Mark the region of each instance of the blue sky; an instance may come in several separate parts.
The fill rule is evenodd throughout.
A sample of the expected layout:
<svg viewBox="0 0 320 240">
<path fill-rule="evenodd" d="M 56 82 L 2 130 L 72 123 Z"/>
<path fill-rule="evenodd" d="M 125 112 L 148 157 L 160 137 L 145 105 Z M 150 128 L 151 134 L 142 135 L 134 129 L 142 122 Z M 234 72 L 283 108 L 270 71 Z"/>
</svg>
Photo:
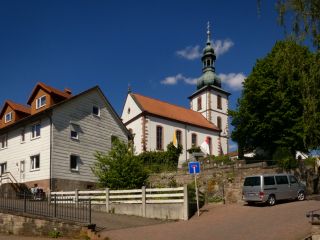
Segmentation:
<svg viewBox="0 0 320 240">
<path fill-rule="evenodd" d="M 257 10 L 257 0 L 231 1 L 198 0 L 194 1 L 171 0 L 153 1 L 115 1 L 111 0 L 99 1 L 92 0 L 80 1 L 67 0 L 63 1 L 35 0 L 25 1 L 5 0 L 0 2 L 0 79 L 1 83 L 0 94 L 1 105 L 7 98 L 19 103 L 26 103 L 34 85 L 40 81 L 52 86 L 62 89 L 66 87 L 72 89 L 73 93 L 78 93 L 98 84 L 118 113 L 121 114 L 129 83 L 135 92 L 187 107 L 189 107 L 188 97 L 196 90 L 196 86 L 192 84 L 196 78 L 201 76 L 201 62 L 199 57 L 206 41 L 206 27 L 207 21 L 211 22 L 212 39 L 218 56 L 216 63 L 216 71 L 222 78 L 224 88 L 232 93 L 230 100 L 230 108 L 235 109 L 237 99 L 241 93 L 241 82 L 251 71 L 257 59 L 264 57 L 271 49 L 276 41 L 284 38 L 283 29 L 277 25 L 277 15 L 275 9 L 275 1 L 262 1 L 260 15 Z M 235 146 L 231 144 L 233 150 Z"/>
</svg>

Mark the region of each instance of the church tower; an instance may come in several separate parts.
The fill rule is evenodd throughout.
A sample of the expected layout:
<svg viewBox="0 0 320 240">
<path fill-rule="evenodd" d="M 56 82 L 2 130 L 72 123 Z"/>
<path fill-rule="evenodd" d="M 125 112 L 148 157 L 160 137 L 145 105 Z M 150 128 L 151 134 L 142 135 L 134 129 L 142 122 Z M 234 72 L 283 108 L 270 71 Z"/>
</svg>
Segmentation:
<svg viewBox="0 0 320 240">
<path fill-rule="evenodd" d="M 228 153 L 228 98 L 230 95 L 230 93 L 222 89 L 221 83 L 221 79 L 217 75 L 215 69 L 215 64 L 216 56 L 213 47 L 211 43 L 211 35 L 209 22 L 208 21 L 207 32 L 207 40 L 205 48 L 203 50 L 203 55 L 201 59 L 203 66 L 202 71 L 202 75 L 197 81 L 197 90 L 189 97 L 191 109 L 198 112 L 201 112 L 204 117 L 209 121 L 217 126 L 221 130 L 219 138 L 218 151 L 220 155 Z"/>
</svg>

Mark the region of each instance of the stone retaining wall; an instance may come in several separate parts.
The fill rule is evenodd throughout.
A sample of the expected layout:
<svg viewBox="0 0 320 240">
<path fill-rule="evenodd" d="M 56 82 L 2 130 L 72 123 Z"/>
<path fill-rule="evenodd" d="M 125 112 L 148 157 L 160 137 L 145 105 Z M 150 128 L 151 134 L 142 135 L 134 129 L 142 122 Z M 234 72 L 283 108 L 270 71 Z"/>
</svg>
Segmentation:
<svg viewBox="0 0 320 240">
<path fill-rule="evenodd" d="M 205 193 L 207 202 L 216 202 L 223 201 L 226 203 L 232 203 L 241 202 L 242 194 L 242 187 L 244 179 L 247 176 L 259 174 L 278 173 L 284 172 L 283 170 L 276 167 L 269 167 L 264 163 L 259 163 L 261 164 L 245 165 L 246 164 L 237 165 L 213 167 L 202 166 L 201 172 L 197 179 L 200 191 Z M 151 187 L 174 187 L 186 184 L 192 184 L 194 181 L 194 177 L 188 173 L 186 169 L 175 172 L 154 174 L 149 177 L 149 183 Z M 290 171 L 300 179 L 306 182 L 307 188 L 307 193 L 310 194 L 314 192 L 313 187 L 314 176 L 311 169 L 306 169 L 303 172 L 299 169 Z"/>
<path fill-rule="evenodd" d="M 8 213 L 0 213 L 0 233 L 7 234 L 19 235 L 28 236 L 38 236 L 49 237 L 49 233 L 60 232 L 62 237 L 78 237 L 85 226 L 78 225 L 70 222 L 62 222 L 54 220 L 44 219 L 46 218 L 39 219 L 39 217 L 35 218 L 31 216 L 15 215 Z"/>
</svg>

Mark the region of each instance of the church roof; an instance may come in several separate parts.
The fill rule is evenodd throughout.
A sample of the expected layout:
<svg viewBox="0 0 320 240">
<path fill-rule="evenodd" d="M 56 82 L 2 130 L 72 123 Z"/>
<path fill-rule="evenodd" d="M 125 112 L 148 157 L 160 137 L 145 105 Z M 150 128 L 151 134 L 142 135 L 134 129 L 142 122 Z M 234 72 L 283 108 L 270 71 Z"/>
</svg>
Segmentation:
<svg viewBox="0 0 320 240">
<path fill-rule="evenodd" d="M 181 122 L 185 124 L 191 125 L 216 131 L 221 131 L 217 126 L 209 122 L 201 113 L 179 106 L 175 105 L 155 99 L 137 94 L 130 93 L 132 97 L 141 109 L 144 112 L 171 120 Z"/>
</svg>

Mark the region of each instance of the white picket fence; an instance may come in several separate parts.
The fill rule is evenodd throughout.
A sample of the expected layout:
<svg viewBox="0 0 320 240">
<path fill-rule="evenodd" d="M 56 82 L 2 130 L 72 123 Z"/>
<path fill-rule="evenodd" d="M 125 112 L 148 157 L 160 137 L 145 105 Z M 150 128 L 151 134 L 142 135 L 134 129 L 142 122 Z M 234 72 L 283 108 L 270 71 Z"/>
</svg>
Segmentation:
<svg viewBox="0 0 320 240">
<path fill-rule="evenodd" d="M 184 187 L 170 188 L 143 188 L 142 189 L 122 190 L 111 190 L 107 189 L 103 190 L 89 190 L 81 191 L 79 190 L 71 191 L 51 192 L 51 201 L 54 201 L 54 196 L 57 195 L 56 201 L 66 203 L 74 203 L 91 199 L 91 204 L 106 204 L 107 202 L 112 203 L 136 203 L 141 204 L 145 198 L 147 203 L 183 203 L 185 195 L 184 192 Z"/>
<path fill-rule="evenodd" d="M 92 205 L 105 205 L 105 210 L 110 213 L 111 207 L 113 208 L 119 206 L 119 204 L 134 205 L 141 205 L 142 213 L 141 211 L 141 216 L 146 216 L 146 206 L 154 204 L 158 205 L 162 204 L 164 208 L 170 204 L 174 204 L 182 206 L 185 210 L 183 215 L 186 215 L 188 210 L 188 201 L 187 186 L 182 187 L 172 188 L 148 188 L 142 187 L 141 189 L 123 190 L 112 190 L 108 189 L 102 190 L 88 190 L 84 191 L 78 190 L 73 191 L 51 192 L 50 194 L 51 202 L 62 203 L 72 203 L 76 204 L 82 201 L 86 201 L 90 199 Z M 183 219 L 188 218 L 184 216 Z"/>
</svg>

